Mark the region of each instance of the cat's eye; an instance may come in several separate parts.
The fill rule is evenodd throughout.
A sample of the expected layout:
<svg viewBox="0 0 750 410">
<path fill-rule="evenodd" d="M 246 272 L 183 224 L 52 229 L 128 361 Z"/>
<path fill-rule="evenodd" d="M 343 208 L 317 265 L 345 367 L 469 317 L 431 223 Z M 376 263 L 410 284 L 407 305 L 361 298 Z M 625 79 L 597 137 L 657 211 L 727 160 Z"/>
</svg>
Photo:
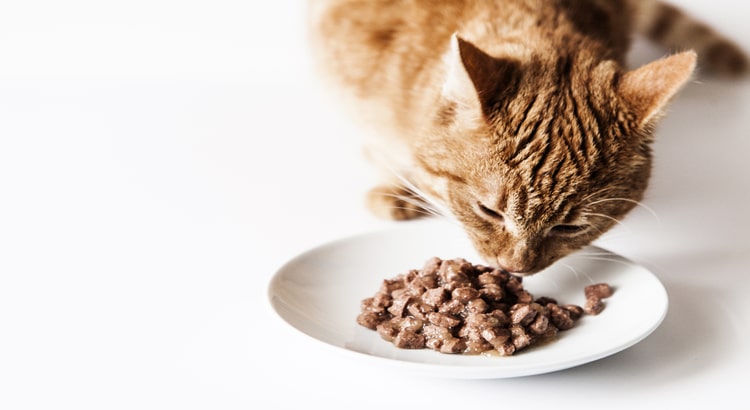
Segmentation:
<svg viewBox="0 0 750 410">
<path fill-rule="evenodd" d="M 582 232 L 587 229 L 585 225 L 561 224 L 553 227 L 550 231 L 551 233 L 561 235 L 574 235 Z"/>
<path fill-rule="evenodd" d="M 503 214 L 498 211 L 495 210 L 486 206 L 481 203 L 478 203 L 477 205 L 479 209 L 484 215 L 494 219 L 501 220 L 505 219 L 504 218 Z"/>
</svg>

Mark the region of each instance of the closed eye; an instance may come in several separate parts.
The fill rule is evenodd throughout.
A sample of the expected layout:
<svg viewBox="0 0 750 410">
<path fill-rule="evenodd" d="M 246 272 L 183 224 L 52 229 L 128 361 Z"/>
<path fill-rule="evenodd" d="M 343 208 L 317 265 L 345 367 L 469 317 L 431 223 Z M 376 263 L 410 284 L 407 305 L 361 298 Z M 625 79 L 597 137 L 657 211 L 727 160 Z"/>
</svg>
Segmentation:
<svg viewBox="0 0 750 410">
<path fill-rule="evenodd" d="M 586 230 L 588 226 L 584 225 L 562 224 L 554 226 L 549 232 L 556 235 L 566 235 L 568 236 L 578 234 Z"/>
<path fill-rule="evenodd" d="M 481 203 L 478 203 L 477 205 L 480 211 L 486 216 L 500 221 L 504 220 L 504 217 L 502 213 L 486 206 Z"/>
</svg>

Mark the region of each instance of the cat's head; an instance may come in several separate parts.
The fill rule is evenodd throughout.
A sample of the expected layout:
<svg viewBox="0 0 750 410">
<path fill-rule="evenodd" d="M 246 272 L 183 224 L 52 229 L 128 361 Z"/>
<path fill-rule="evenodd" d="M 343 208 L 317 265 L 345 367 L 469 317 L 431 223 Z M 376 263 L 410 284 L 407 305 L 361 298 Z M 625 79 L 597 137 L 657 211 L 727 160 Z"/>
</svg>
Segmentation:
<svg viewBox="0 0 750 410">
<path fill-rule="evenodd" d="M 628 72 L 612 61 L 597 61 L 580 54 L 531 58 L 527 61 L 493 58 L 472 44 L 454 36 L 438 111 L 431 133 L 415 149 L 416 162 L 420 171 L 420 184 L 462 223 L 478 251 L 487 262 L 521 276 L 536 273 L 566 255 L 590 243 L 617 223 L 641 200 L 648 183 L 651 166 L 650 147 L 654 126 L 670 99 L 691 76 L 697 59 L 693 51 L 676 54 Z"/>
</svg>

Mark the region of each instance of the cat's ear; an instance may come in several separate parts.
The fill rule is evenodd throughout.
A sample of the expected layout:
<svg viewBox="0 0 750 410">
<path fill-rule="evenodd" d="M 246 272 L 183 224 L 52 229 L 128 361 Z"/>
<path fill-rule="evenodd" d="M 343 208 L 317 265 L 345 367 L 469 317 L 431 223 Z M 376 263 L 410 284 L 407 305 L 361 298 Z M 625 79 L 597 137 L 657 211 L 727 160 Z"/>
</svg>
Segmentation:
<svg viewBox="0 0 750 410">
<path fill-rule="evenodd" d="M 487 54 L 473 44 L 461 38 L 457 34 L 453 34 L 447 64 L 447 76 L 443 85 L 442 94 L 445 98 L 457 102 L 461 106 L 473 109 L 478 113 L 488 114 L 511 90 L 511 84 L 517 80 L 518 70 L 516 62 L 495 58 Z"/>
<path fill-rule="evenodd" d="M 479 108 L 479 102 L 478 95 L 461 57 L 461 43 L 466 43 L 454 33 L 451 38 L 450 43 L 450 51 L 446 57 L 447 73 L 442 89 L 442 96 L 449 100 L 456 102 L 464 106 Z"/>
<path fill-rule="evenodd" d="M 692 51 L 686 51 L 650 63 L 622 75 L 617 86 L 618 93 L 634 111 L 638 117 L 639 125 L 644 126 L 661 116 L 670 100 L 691 77 L 696 65 L 696 53 Z"/>
</svg>

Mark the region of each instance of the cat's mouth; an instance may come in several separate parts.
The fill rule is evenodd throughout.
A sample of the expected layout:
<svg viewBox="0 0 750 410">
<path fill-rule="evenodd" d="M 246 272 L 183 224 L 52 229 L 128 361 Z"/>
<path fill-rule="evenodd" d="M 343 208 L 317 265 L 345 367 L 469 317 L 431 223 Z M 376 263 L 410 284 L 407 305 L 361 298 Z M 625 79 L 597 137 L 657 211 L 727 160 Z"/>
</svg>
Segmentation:
<svg viewBox="0 0 750 410">
<path fill-rule="evenodd" d="M 527 277 L 539 273 L 551 265 L 557 259 L 550 259 L 541 261 L 537 260 L 518 262 L 509 262 L 498 256 L 492 258 L 488 258 L 489 262 L 501 270 L 511 275 L 518 277 Z"/>
<path fill-rule="evenodd" d="M 490 264 L 492 264 L 503 272 L 509 274 L 513 276 L 520 277 L 531 276 L 541 271 L 544 268 L 538 269 L 528 268 L 518 269 L 510 268 L 502 263 L 498 263 L 498 261 L 493 261 L 495 262 Z M 491 258 L 489 262 L 492 262 Z"/>
<path fill-rule="evenodd" d="M 521 271 L 509 270 L 502 267 L 499 267 L 500 270 L 504 272 L 513 276 L 520 277 L 526 277 L 531 276 L 537 273 L 542 270 L 528 271 Z"/>
</svg>

